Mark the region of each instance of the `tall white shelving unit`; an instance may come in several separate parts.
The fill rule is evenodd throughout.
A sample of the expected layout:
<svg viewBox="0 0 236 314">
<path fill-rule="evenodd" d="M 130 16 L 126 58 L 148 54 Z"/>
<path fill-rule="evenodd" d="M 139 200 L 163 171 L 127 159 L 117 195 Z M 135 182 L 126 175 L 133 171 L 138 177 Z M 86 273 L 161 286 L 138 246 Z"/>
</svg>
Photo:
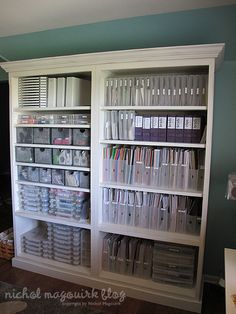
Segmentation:
<svg viewBox="0 0 236 314">
<path fill-rule="evenodd" d="M 212 135 L 213 113 L 214 83 L 215 70 L 223 59 L 224 44 L 205 45 L 159 48 L 87 54 L 1 63 L 1 67 L 9 73 L 10 93 L 11 157 L 12 191 L 15 243 L 15 256 L 13 260 L 13 266 L 80 284 L 98 288 L 110 287 L 116 290 L 124 290 L 129 296 L 174 307 L 200 312 L 203 280 L 202 278 L 209 189 Z M 16 131 L 18 114 L 39 112 L 48 113 L 77 113 L 86 111 L 91 113 L 91 145 L 87 148 L 91 153 L 91 162 L 90 167 L 82 170 L 89 171 L 91 176 L 90 188 L 83 191 L 90 192 L 91 202 L 91 222 L 82 223 L 69 219 L 46 215 L 39 212 L 31 213 L 22 211 L 19 206 L 18 191 L 19 184 L 17 174 L 17 166 L 28 164 L 16 162 L 15 153 L 15 147 L 24 145 L 16 143 Z M 110 145 L 115 145 L 186 148 L 201 149 L 205 150 L 205 163 L 204 184 L 202 190 L 176 190 L 164 188 L 129 185 L 103 182 L 103 171 L 102 156 L 103 148 Z M 107 233 L 117 234 L 151 240 L 192 246 L 198 249 L 195 286 L 189 288 L 155 282 L 155 281 L 122 275 L 111 272 L 103 271 L 101 266 L 103 238 Z M 131 226 L 105 223 L 102 220 L 102 191 L 103 187 L 114 188 L 188 196 L 202 199 L 202 210 L 200 234 L 190 234 L 153 230 Z M 198 73 L 203 71 L 208 75 L 207 99 L 206 106 L 157 106 L 153 107 L 123 106 L 105 106 L 105 83 L 107 78 L 119 76 L 151 75 L 161 73 Z M 103 135 L 104 115 L 105 110 L 133 110 L 137 112 L 155 113 L 164 112 L 199 112 L 205 114 L 207 118 L 206 144 L 109 140 L 105 140 Z M 43 258 L 39 258 L 22 253 L 21 246 L 21 235 L 35 227 L 40 221 L 52 222 L 91 230 L 91 268 L 66 264 Z M 67 108 L 23 108 L 18 106 L 18 81 L 20 77 L 41 76 L 74 76 L 86 75 L 91 81 L 91 106 Z M 37 144 L 25 144 L 24 146 L 41 147 Z M 76 167 L 65 166 L 64 169 L 75 170 Z M 65 146 L 71 149 L 78 149 L 81 147 Z M 48 125 L 48 127 L 61 127 L 57 125 Z M 63 125 L 71 128 L 80 126 Z M 52 164 L 49 168 L 59 168 Z M 39 183 L 27 183 L 39 186 Z M 26 125 L 31 128 L 36 125 Z M 39 164 L 34 166 L 43 166 Z"/>
</svg>

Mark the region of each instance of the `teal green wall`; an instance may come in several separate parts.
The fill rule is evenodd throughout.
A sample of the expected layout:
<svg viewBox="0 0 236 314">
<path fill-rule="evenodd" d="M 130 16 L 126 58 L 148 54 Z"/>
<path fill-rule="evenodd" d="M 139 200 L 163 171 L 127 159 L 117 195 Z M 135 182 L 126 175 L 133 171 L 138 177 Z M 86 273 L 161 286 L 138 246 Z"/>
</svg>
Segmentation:
<svg viewBox="0 0 236 314">
<path fill-rule="evenodd" d="M 125 49 L 162 46 L 176 45 L 213 43 L 218 42 L 227 42 L 226 59 L 234 59 L 236 54 L 236 39 L 235 35 L 236 25 L 236 6 L 231 6 L 219 7 L 211 9 L 204 9 L 167 14 L 163 14 L 141 17 L 85 25 L 22 35 L 0 38 L 0 54 L 11 60 L 16 60 L 40 57 L 101 51 Z"/>
<path fill-rule="evenodd" d="M 224 247 L 236 248 L 236 201 L 227 201 L 225 197 L 227 182 L 227 174 L 236 171 L 236 99 L 235 95 L 236 81 L 236 60 L 225 61 L 217 73 L 216 78 L 215 92 L 214 115 L 213 140 L 211 172 L 210 195 L 207 236 L 205 261 L 206 267 L 206 273 L 213 275 L 224 274 L 224 260 L 223 251 Z"/>
<path fill-rule="evenodd" d="M 226 201 L 224 196 L 226 187 L 227 176 L 230 171 L 236 170 L 236 142 L 233 138 L 236 134 L 236 98 L 234 94 L 236 83 L 236 5 L 156 15 L 119 20 L 34 33 L 0 38 L 0 54 L 11 60 L 15 60 L 82 53 L 113 50 L 180 45 L 226 42 L 225 61 L 216 77 L 215 107 L 214 118 L 212 168 L 207 236 L 207 246 L 205 262 L 205 273 L 212 275 L 217 275 L 223 273 L 223 250 L 224 246 L 236 247 L 236 202 Z M 7 79 L 2 71 L 0 78 Z"/>
</svg>

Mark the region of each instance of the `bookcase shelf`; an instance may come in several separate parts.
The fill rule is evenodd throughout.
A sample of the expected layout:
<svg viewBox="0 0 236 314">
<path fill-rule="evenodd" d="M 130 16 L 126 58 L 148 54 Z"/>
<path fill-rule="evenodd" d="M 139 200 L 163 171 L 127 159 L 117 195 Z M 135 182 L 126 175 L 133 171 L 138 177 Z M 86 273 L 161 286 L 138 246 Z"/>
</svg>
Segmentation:
<svg viewBox="0 0 236 314">
<path fill-rule="evenodd" d="M 137 186 L 125 184 L 108 183 L 104 182 L 99 184 L 102 187 L 117 189 L 126 189 L 132 191 L 143 191 L 153 193 L 157 193 L 175 195 L 179 195 L 193 197 L 200 197 L 200 199 L 203 195 L 203 192 L 201 191 L 181 190 L 176 189 L 172 189 L 157 187 L 151 187 L 153 186 L 148 187 L 141 185 L 143 186 Z"/>
<path fill-rule="evenodd" d="M 79 106 L 75 107 L 57 107 L 53 108 L 45 107 L 23 107 L 15 108 L 14 111 L 17 112 L 57 112 L 55 111 L 61 112 L 59 111 L 63 112 L 80 111 L 91 110 L 91 106 Z"/>
<path fill-rule="evenodd" d="M 207 106 L 105 106 L 100 109 L 104 111 L 107 110 L 126 110 L 145 111 L 185 111 L 183 112 L 190 111 L 205 111 L 207 110 Z"/>
<path fill-rule="evenodd" d="M 72 187 L 63 185 L 47 184 L 37 182 L 33 182 L 23 181 L 17 180 L 16 182 L 17 184 L 33 186 L 45 187 L 55 189 L 60 189 L 74 191 L 86 192 L 90 192 L 90 189 L 83 188 L 77 187 Z"/>
<path fill-rule="evenodd" d="M 15 215 L 22 217 L 33 219 L 46 222 L 49 222 L 61 224 L 69 226 L 77 227 L 87 229 L 91 229 L 91 225 L 87 222 L 89 221 L 80 222 L 82 221 L 78 220 L 67 218 L 60 217 L 52 215 L 45 214 L 36 212 L 28 211 L 22 211 L 18 210 L 20 211 L 16 211 Z"/>
<path fill-rule="evenodd" d="M 11 160 L 13 216 L 15 239 L 15 256 L 12 261 L 13 266 L 86 286 L 102 289 L 110 287 L 116 291 L 124 290 L 127 296 L 178 308 L 201 313 L 204 253 L 208 202 L 212 137 L 215 69 L 223 59 L 224 44 L 206 45 L 141 49 L 28 60 L 13 62 L 5 62 L 0 65 L 9 75 L 10 92 Z M 197 172 L 197 184 L 188 186 L 203 186 L 202 190 L 185 190 L 159 187 L 160 183 L 153 184 L 154 171 L 150 186 L 139 184 L 121 184 L 107 177 L 104 183 L 103 152 L 115 146 L 129 150 L 139 148 L 145 152 L 157 150 L 168 152 L 179 152 L 197 154 L 198 158 L 204 154 L 202 171 Z M 174 114 L 184 119 L 188 116 L 203 119 L 206 126 L 206 141 L 202 143 L 193 143 L 195 137 L 188 143 L 177 142 L 177 137 L 172 142 L 158 141 L 140 141 L 140 137 L 130 136 L 119 137 L 139 140 L 108 140 L 109 136 L 104 136 L 104 128 L 107 116 L 114 111 L 131 113 L 140 116 L 159 117 L 163 114 L 164 119 Z M 73 265 L 42 257 L 24 253 L 22 239 L 26 233 L 42 226 L 59 232 L 60 228 L 69 228 L 73 234 L 82 237 L 82 233 L 88 238 L 91 266 Z M 127 216 L 132 209 L 138 215 L 145 205 L 150 216 L 152 205 L 151 201 L 147 204 L 137 203 L 137 197 L 142 198 L 144 194 L 151 199 L 168 200 L 167 208 L 158 204 L 155 208 L 173 222 L 174 217 L 169 205 L 176 201 L 176 220 L 185 217 L 189 209 L 188 218 L 199 218 L 201 225 L 196 223 L 199 234 L 162 231 L 149 225 L 150 229 L 141 227 L 137 224 L 121 224 L 119 220 L 103 220 L 104 192 L 109 192 L 111 196 L 109 203 L 114 213 L 124 205 Z M 158 245 L 171 248 L 176 246 L 181 249 L 194 252 L 194 275 L 190 286 L 181 286 L 175 281 L 171 284 L 157 282 L 158 277 L 157 264 L 159 268 L 157 255 Z M 89 201 L 90 214 L 85 221 L 46 214 L 43 210 L 35 212 L 22 208 L 22 192 L 33 190 L 38 187 L 34 202 L 40 198 L 47 203 L 51 193 L 59 193 L 63 199 L 62 203 L 71 206 L 70 197 L 76 195 Z M 57 128 L 71 128 L 73 134 L 76 128 L 81 128 L 91 134 L 90 145 L 83 146 L 42 144 L 25 144 L 17 143 L 17 128 L 50 128 L 51 134 Z M 31 148 L 34 153 L 36 148 L 44 148 L 85 151 L 90 157 L 89 167 L 83 167 L 25 162 L 16 162 L 16 151 L 18 147 Z M 42 168 L 84 172 L 90 176 L 90 184 L 88 189 L 18 180 L 18 166 L 32 169 L 37 168 L 42 172 Z M 49 79 L 53 79 L 50 84 L 59 84 L 58 78 L 74 82 L 78 79 L 90 81 L 90 87 L 81 91 L 88 90 L 90 94 L 89 101 L 74 102 L 75 107 L 64 101 L 69 106 L 61 107 L 49 107 L 50 100 L 55 99 L 47 97 Z M 137 250 L 131 260 L 127 254 L 122 260 L 128 265 L 151 265 L 147 280 L 114 272 L 120 261 L 118 253 L 114 256 L 110 254 L 108 259 L 109 271 L 103 267 L 103 260 L 108 254 L 105 249 L 104 238 L 112 236 L 110 251 L 122 239 L 126 244 L 137 243 Z M 16 123 L 25 121 L 19 119 L 21 115 L 67 115 L 80 113 L 91 114 L 91 124 L 32 124 Z M 34 95 L 37 106 L 27 106 L 33 105 L 31 97 L 27 99 L 21 92 L 21 83 L 31 78 L 46 87 Z M 115 198 L 119 191 L 129 196 L 123 203 Z M 149 253 L 150 262 L 144 264 L 141 247 Z M 184 183 L 189 179 L 191 183 L 196 179 L 192 170 Z M 194 76 L 198 86 L 186 85 L 187 80 L 192 81 Z M 63 92 L 55 95 L 62 104 Z M 184 259 L 180 257 L 181 264 L 177 267 L 184 268 Z M 115 96 L 114 102 L 110 102 L 110 95 Z M 108 86 L 115 94 L 109 94 Z M 116 85 L 116 79 L 120 79 L 119 84 Z M 180 160 L 180 166 L 186 165 Z M 181 179 L 185 175 L 180 171 Z M 118 182 L 130 182 L 124 179 Z M 121 89 L 122 95 L 116 92 Z M 114 81 L 115 85 L 108 85 Z M 68 196 L 65 200 L 64 194 Z"/>
<path fill-rule="evenodd" d="M 54 124 L 16 124 L 15 128 L 16 127 L 24 127 L 41 128 L 73 128 L 80 128 L 87 129 L 91 127 L 90 125 L 86 124 Z"/>
<path fill-rule="evenodd" d="M 153 146 L 170 147 L 197 148 L 205 148 L 206 146 L 205 144 L 191 143 L 180 143 L 162 142 L 158 142 L 140 141 L 135 141 L 117 140 L 100 140 L 100 143 L 103 144 L 123 145 L 134 145 L 139 146 L 137 145 L 144 146 Z"/>
<path fill-rule="evenodd" d="M 46 164 L 30 163 L 20 162 L 16 162 L 16 165 L 19 166 L 26 166 L 42 168 L 57 169 L 73 170 L 84 171 L 90 172 L 90 168 L 88 167 L 71 166 L 61 165 L 50 165 Z"/>
<path fill-rule="evenodd" d="M 19 143 L 15 143 L 14 146 L 17 147 L 27 147 L 44 148 L 55 148 L 66 149 L 83 150 L 90 150 L 90 146 L 82 146 L 66 145 L 58 145 L 42 144 L 27 144 Z"/>
<path fill-rule="evenodd" d="M 103 223 L 99 225 L 99 229 L 101 232 L 121 234 L 122 235 L 129 236 L 157 241 L 165 241 L 175 243 L 195 246 L 199 246 L 200 244 L 200 238 L 198 235 L 194 235 L 190 234 L 156 230 L 152 230 L 145 228 L 141 228 L 132 226 L 104 223 Z"/>
<path fill-rule="evenodd" d="M 90 274 L 90 269 L 86 267 L 82 267 L 77 265 L 72 265 L 64 264 L 64 263 L 53 260 L 48 259 L 46 258 L 42 258 L 28 254 L 24 253 L 22 253 L 15 259 L 17 260 L 13 263 L 16 264 L 21 260 L 25 260 L 30 263 L 34 264 L 41 265 L 42 268 L 49 268 L 53 267 L 55 272 L 56 271 L 61 271 L 59 272 L 65 271 L 69 273 L 73 274 L 77 276 L 80 274 L 89 276 Z"/>
</svg>

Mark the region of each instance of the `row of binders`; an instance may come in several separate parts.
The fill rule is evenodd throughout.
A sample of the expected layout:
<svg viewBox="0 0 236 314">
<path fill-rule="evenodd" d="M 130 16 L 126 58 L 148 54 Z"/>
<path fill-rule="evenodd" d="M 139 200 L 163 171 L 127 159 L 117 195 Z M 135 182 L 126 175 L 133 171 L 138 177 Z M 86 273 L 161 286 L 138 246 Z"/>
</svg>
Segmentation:
<svg viewBox="0 0 236 314">
<path fill-rule="evenodd" d="M 87 80 L 76 77 L 54 77 L 37 76 L 33 77 L 25 77 L 19 78 L 18 85 L 18 96 L 19 106 L 22 107 L 32 106 L 37 107 L 47 107 L 51 108 L 62 107 L 70 107 L 79 106 L 90 105 L 91 91 L 91 82 Z"/>
<path fill-rule="evenodd" d="M 190 75 L 186 74 L 170 74 L 166 75 L 152 75 L 134 76 L 107 78 L 105 81 L 105 106 L 205 106 L 206 104 L 208 77 L 204 74 Z"/>
<path fill-rule="evenodd" d="M 203 185 L 204 169 L 204 164 L 205 154 L 204 150 L 193 150 L 177 148 L 163 148 L 143 147 L 137 146 L 133 147 L 117 146 L 108 146 L 103 148 L 103 182 L 108 182 L 121 184 L 149 186 L 155 187 L 180 189 L 189 190 L 201 190 Z"/>
<path fill-rule="evenodd" d="M 132 226 L 154 230 L 185 233 L 198 234 L 200 230 L 201 218 L 201 200 L 195 198 L 183 196 L 161 194 L 137 191 L 133 191 L 109 188 L 103 188 L 103 204 L 102 219 L 104 223 L 108 223 Z"/>
<path fill-rule="evenodd" d="M 151 115 L 135 113 L 135 111 L 119 111 L 114 110 L 110 111 L 105 111 L 104 116 L 104 140 L 129 140 L 146 141 L 173 142 L 196 143 L 205 142 L 205 135 L 202 137 L 204 129 L 204 117 L 198 114 L 151 114 Z"/>
<path fill-rule="evenodd" d="M 90 231 L 84 229 L 52 223 L 41 224 L 37 227 L 25 233 L 21 237 L 21 247 L 23 252 L 32 255 L 36 256 L 55 260 L 59 262 L 75 265 L 81 265 L 86 267 L 90 267 Z"/>
<path fill-rule="evenodd" d="M 108 271 L 131 276 L 131 275 L 143 278 L 150 279 L 152 272 L 153 245 L 152 241 L 144 240 L 113 234 L 107 234 L 103 239 L 102 264 L 102 268 L 104 271 Z"/>
<path fill-rule="evenodd" d="M 158 242 L 151 241 L 114 234 L 107 234 L 103 239 L 102 266 L 103 270 L 118 273 L 124 275 L 140 277 L 167 284 L 171 284 L 179 286 L 190 287 L 194 285 L 196 268 L 196 259 L 197 251 L 195 247 Z"/>
<path fill-rule="evenodd" d="M 24 185 L 20 185 L 18 194 L 20 207 L 20 210 L 31 212 L 38 212 L 63 218 L 72 219 L 79 221 L 87 222 L 90 217 L 90 199 L 89 194 L 84 192 L 78 191 L 71 191 L 60 189 L 55 189 L 33 186 Z"/>
</svg>

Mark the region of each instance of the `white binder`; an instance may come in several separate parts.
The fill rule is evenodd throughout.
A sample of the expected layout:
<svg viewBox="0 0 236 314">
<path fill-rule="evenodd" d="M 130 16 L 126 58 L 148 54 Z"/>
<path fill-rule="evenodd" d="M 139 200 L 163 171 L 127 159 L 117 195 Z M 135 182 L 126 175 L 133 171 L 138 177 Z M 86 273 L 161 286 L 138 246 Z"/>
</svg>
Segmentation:
<svg viewBox="0 0 236 314">
<path fill-rule="evenodd" d="M 57 107 L 64 107 L 65 105 L 65 85 L 66 81 L 64 77 L 60 77 L 58 78 L 57 79 L 57 103 L 56 101 Z"/>
<path fill-rule="evenodd" d="M 82 105 L 82 106 L 86 105 L 90 105 L 91 84 L 90 81 L 82 79 L 75 77 L 67 77 L 66 80 L 66 107 L 71 107 L 78 106 Z"/>
<path fill-rule="evenodd" d="M 47 104 L 49 108 L 53 108 L 56 107 L 57 103 L 56 104 L 57 99 L 56 101 L 57 97 L 56 99 L 57 93 L 57 79 L 55 78 L 48 78 L 48 95 Z"/>
</svg>

